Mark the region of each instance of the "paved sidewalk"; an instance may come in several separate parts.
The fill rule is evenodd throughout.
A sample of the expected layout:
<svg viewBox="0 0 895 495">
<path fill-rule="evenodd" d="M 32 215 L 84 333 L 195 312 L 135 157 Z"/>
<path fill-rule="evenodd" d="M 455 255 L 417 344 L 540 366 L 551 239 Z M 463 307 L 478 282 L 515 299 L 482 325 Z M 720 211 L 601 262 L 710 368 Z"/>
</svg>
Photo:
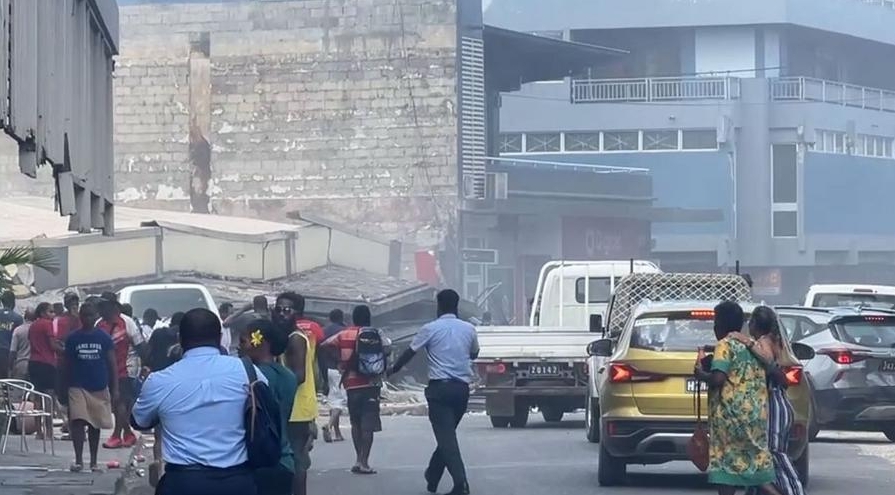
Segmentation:
<svg viewBox="0 0 895 495">
<path fill-rule="evenodd" d="M 48 446 L 48 454 L 43 453 L 41 442 L 30 437 L 28 442 L 29 452 L 20 452 L 18 436 L 10 436 L 6 453 L 0 456 L 0 495 L 119 495 L 124 493 L 124 478 L 131 463 L 134 449 L 125 449 L 107 450 L 100 447 L 98 461 L 104 472 L 98 473 L 88 472 L 72 473 L 68 469 L 75 458 L 71 441 L 56 440 L 55 445 L 56 456 L 50 455 Z M 112 461 L 118 462 L 119 468 L 108 468 L 106 464 Z M 85 444 L 85 463 L 89 463 L 89 455 Z M 103 431 L 101 439 L 107 439 L 110 431 Z"/>
</svg>

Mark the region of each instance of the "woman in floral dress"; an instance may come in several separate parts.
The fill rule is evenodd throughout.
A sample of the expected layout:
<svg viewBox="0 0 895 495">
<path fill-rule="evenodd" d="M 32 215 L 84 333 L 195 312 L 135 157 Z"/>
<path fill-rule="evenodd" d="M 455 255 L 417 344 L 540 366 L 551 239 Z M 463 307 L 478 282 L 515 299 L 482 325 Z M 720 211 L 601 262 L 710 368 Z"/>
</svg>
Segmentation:
<svg viewBox="0 0 895 495">
<path fill-rule="evenodd" d="M 724 302 L 715 307 L 715 333 L 718 340 L 708 372 L 702 364 L 702 351 L 696 370 L 697 377 L 709 384 L 709 482 L 717 486 L 719 495 L 733 495 L 739 487 L 759 487 L 767 495 L 781 495 L 774 485 L 775 475 L 772 457 L 768 447 L 768 397 L 764 369 L 744 344 L 727 336 L 732 332 L 742 329 L 744 321 L 743 309 L 735 302 Z"/>
</svg>

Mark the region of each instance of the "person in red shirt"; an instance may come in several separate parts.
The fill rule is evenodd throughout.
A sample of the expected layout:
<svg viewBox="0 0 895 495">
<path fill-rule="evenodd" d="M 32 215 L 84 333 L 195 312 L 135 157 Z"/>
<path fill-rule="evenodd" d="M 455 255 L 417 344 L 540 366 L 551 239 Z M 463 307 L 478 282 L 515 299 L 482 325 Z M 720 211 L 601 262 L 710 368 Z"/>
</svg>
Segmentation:
<svg viewBox="0 0 895 495">
<path fill-rule="evenodd" d="M 57 381 L 57 353 L 62 350 L 58 342 L 54 338 L 53 322 L 54 312 L 50 303 L 45 302 L 38 304 L 35 310 L 36 319 L 30 327 L 28 336 L 31 352 L 28 367 L 28 373 L 31 381 L 37 391 L 47 394 L 55 398 Z M 46 426 L 37 435 L 52 435 L 52 418 L 46 418 Z"/>
<path fill-rule="evenodd" d="M 78 295 L 73 293 L 67 293 L 63 299 L 63 310 L 57 312 L 58 308 L 54 304 L 53 337 L 56 350 L 56 365 L 57 373 L 56 380 L 57 396 L 60 402 L 57 412 L 64 418 L 68 417 L 66 406 L 63 402 L 67 402 L 67 395 L 63 387 L 65 380 L 63 374 L 67 372 L 63 365 L 65 343 L 69 334 L 81 328 L 81 323 L 79 313 L 80 301 Z M 67 421 L 62 428 L 63 435 L 69 432 Z"/>
<path fill-rule="evenodd" d="M 121 305 L 116 301 L 102 299 L 99 303 L 99 311 L 101 318 L 97 324 L 97 328 L 104 330 L 112 337 L 118 378 L 118 393 L 113 405 L 115 425 L 112 435 L 103 445 L 104 448 L 113 449 L 124 447 L 130 447 L 136 444 L 137 439 L 129 423 L 131 412 L 135 399 L 136 390 L 134 380 L 129 379 L 127 362 L 130 348 L 134 344 L 138 356 L 143 356 L 145 344 L 129 333 L 127 325 L 121 314 Z"/>
<path fill-rule="evenodd" d="M 351 427 L 351 433 L 356 455 L 356 463 L 351 471 L 360 474 L 371 474 L 376 472 L 369 466 L 369 458 L 375 433 L 381 431 L 380 406 L 381 377 L 372 377 L 360 375 L 354 368 L 357 338 L 361 328 L 371 327 L 371 311 L 367 305 L 360 305 L 354 308 L 352 315 L 352 326 L 336 334 L 321 344 L 321 352 L 334 352 L 338 354 L 339 369 L 342 374 L 342 383 L 347 393 L 347 405 Z"/>
</svg>

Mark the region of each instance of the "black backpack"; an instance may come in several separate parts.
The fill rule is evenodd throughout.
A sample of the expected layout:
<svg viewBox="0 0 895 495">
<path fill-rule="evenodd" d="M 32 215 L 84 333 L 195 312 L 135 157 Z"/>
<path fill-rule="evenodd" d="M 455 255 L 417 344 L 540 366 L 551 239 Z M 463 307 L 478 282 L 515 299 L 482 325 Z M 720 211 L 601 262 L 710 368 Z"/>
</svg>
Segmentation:
<svg viewBox="0 0 895 495">
<path fill-rule="evenodd" d="M 281 439 L 283 433 L 281 429 L 281 417 L 278 402 L 271 389 L 266 383 L 259 381 L 254 366 L 250 360 L 241 358 L 249 381 L 249 396 L 247 400 L 245 415 L 245 439 L 249 466 L 254 469 L 274 467 L 280 462 L 282 455 Z"/>
<path fill-rule="evenodd" d="M 384 340 L 379 330 L 371 327 L 363 327 L 358 331 L 354 356 L 355 360 L 355 370 L 359 375 L 375 378 L 385 374 L 387 366 L 387 359 L 385 348 Z"/>
</svg>

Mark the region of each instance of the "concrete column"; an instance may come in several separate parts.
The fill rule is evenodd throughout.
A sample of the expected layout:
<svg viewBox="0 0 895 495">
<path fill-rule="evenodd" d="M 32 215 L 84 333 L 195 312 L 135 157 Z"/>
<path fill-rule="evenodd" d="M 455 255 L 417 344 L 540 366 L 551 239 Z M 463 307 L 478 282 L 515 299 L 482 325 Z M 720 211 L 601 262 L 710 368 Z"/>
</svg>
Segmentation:
<svg viewBox="0 0 895 495">
<path fill-rule="evenodd" d="M 740 127 L 736 148 L 736 178 L 737 212 L 737 228 L 736 251 L 743 266 L 764 266 L 770 261 L 772 252 L 771 231 L 771 182 L 769 116 L 769 88 L 766 79 L 743 79 L 741 87 L 741 110 Z"/>
<path fill-rule="evenodd" d="M 209 183 L 211 178 L 211 148 L 210 143 L 211 99 L 210 48 L 210 34 L 205 32 L 194 34 L 191 40 L 189 63 L 189 155 L 191 168 L 190 183 L 190 196 L 191 210 L 196 213 L 210 213 Z"/>
</svg>

